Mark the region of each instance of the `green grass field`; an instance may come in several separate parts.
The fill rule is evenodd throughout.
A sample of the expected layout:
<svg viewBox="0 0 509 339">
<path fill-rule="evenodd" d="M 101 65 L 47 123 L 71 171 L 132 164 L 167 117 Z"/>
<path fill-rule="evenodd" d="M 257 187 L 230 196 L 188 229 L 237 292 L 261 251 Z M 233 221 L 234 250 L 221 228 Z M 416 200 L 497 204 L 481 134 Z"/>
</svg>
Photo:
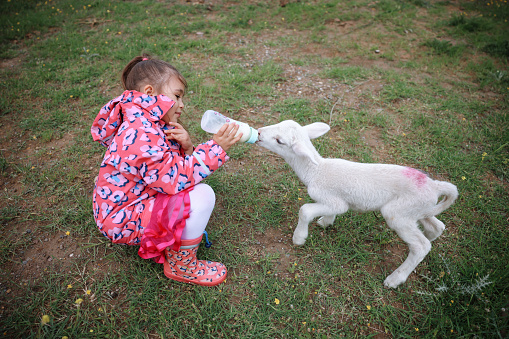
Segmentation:
<svg viewBox="0 0 509 339">
<path fill-rule="evenodd" d="M 509 5 L 507 1 L 339 0 L 238 1 L 217 0 L 131 1 L 9 0 L 0 2 L 0 193 L 0 337 L 11 338 L 505 338 L 509 337 Z M 295 247 L 291 239 L 301 204 L 311 201 L 304 187 L 283 160 L 255 145 L 237 145 L 230 150 L 231 161 L 205 181 L 214 188 L 218 200 L 207 230 L 213 246 L 200 248 L 199 257 L 224 262 L 230 271 L 226 283 L 209 289 L 168 281 L 161 266 L 138 257 L 136 248 L 110 244 L 98 231 L 92 216 L 92 189 L 105 148 L 92 141 L 89 127 L 102 105 L 122 93 L 119 74 L 128 61 L 145 51 L 175 65 L 190 83 L 183 120 L 196 144 L 212 138 L 198 126 L 203 111 L 213 109 L 259 128 L 290 118 L 302 124 L 318 121 L 329 123 L 332 131 L 313 142 L 323 157 L 341 157 L 353 161 L 395 163 L 425 170 L 432 177 L 457 184 L 461 197 L 439 217 L 448 227 L 406 283 L 395 290 L 384 289 L 382 280 L 404 261 L 409 249 L 386 225 L 380 213 L 348 213 L 336 219 L 335 224 L 326 230 L 313 223 L 305 246 Z"/>
</svg>

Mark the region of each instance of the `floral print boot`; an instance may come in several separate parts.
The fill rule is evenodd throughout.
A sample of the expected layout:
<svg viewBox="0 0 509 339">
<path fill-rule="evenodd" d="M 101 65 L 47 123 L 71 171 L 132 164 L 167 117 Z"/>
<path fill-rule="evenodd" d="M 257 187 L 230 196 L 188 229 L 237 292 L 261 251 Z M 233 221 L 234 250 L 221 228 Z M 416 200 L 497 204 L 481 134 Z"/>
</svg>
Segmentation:
<svg viewBox="0 0 509 339">
<path fill-rule="evenodd" d="M 169 248 L 165 250 L 164 274 L 170 279 L 193 284 L 208 286 L 214 286 L 219 284 L 225 280 L 227 274 L 227 270 L 224 264 L 205 260 L 198 260 L 196 255 L 202 236 L 198 238 L 190 240 L 182 240 L 180 250 L 176 251 Z"/>
</svg>

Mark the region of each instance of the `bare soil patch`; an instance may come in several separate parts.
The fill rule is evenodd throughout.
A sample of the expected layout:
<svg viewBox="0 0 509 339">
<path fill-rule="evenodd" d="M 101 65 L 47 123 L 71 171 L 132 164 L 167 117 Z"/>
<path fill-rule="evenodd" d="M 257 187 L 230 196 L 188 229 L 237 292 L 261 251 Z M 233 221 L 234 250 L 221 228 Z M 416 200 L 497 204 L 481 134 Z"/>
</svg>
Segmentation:
<svg viewBox="0 0 509 339">
<path fill-rule="evenodd" d="M 295 254 L 295 248 L 292 242 L 291 235 L 284 233 L 280 230 L 271 228 L 262 233 L 255 234 L 255 243 L 247 247 L 247 252 L 254 261 L 257 261 L 269 258 L 274 268 L 273 270 L 274 274 L 283 278 L 290 276 L 289 268 L 300 260 L 298 258 Z"/>
<path fill-rule="evenodd" d="M 84 239 L 71 237 L 64 234 L 52 234 L 44 232 L 35 232 L 28 228 L 19 235 L 26 238 L 27 244 L 24 250 L 21 250 L 15 255 L 10 268 L 11 276 L 19 280 L 24 283 L 33 282 L 40 278 L 43 273 L 47 271 L 48 266 L 52 267 L 52 270 L 64 270 L 70 267 L 74 258 L 81 258 L 81 249 L 78 244 L 82 243 Z"/>
</svg>

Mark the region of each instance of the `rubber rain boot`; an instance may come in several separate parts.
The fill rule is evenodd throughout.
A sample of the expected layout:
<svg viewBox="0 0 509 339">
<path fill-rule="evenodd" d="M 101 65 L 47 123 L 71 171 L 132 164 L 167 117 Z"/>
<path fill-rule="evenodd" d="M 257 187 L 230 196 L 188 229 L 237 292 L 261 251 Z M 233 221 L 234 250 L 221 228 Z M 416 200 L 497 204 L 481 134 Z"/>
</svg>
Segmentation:
<svg viewBox="0 0 509 339">
<path fill-rule="evenodd" d="M 219 284 L 225 280 L 227 275 L 227 270 L 224 264 L 205 260 L 198 260 L 196 254 L 203 236 L 198 238 L 189 240 L 182 240 L 180 250 L 176 251 L 169 248 L 165 250 L 164 274 L 170 279 L 182 282 L 206 286 L 214 286 Z"/>
</svg>

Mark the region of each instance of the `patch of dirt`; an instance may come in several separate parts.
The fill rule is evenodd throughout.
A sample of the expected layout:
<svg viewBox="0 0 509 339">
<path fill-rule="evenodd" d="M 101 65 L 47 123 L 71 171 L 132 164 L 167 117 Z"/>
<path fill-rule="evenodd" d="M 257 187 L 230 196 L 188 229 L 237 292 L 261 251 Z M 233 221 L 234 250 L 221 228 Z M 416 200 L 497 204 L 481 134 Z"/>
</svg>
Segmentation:
<svg viewBox="0 0 509 339">
<path fill-rule="evenodd" d="M 490 194 L 494 194 L 496 189 L 496 187 L 492 183 L 496 183 L 504 188 L 506 192 L 509 192 L 509 182 L 507 181 L 502 180 L 492 173 L 487 171 L 485 176 L 484 178 L 485 186 Z"/>
<path fill-rule="evenodd" d="M 364 141 L 370 148 L 373 152 L 374 158 L 377 162 L 384 163 L 388 163 L 392 162 L 393 158 L 389 152 L 389 148 L 387 148 L 385 143 L 382 138 L 382 133 L 380 128 L 371 126 L 366 128 L 361 131 L 361 137 Z"/>
<path fill-rule="evenodd" d="M 18 279 L 23 282 L 29 282 L 37 280 L 43 272 L 47 270 L 46 266 L 58 267 L 61 271 L 66 269 L 71 265 L 72 259 L 81 258 L 81 249 L 78 244 L 82 243 L 84 239 L 75 238 L 64 234 L 55 234 L 35 232 L 28 228 L 19 235 L 27 239 L 27 243 L 25 249 L 17 252 L 11 265 L 11 277 Z"/>
<path fill-rule="evenodd" d="M 343 96 L 340 103 L 343 107 L 350 108 L 358 108 L 360 104 L 362 104 L 365 98 L 372 99 L 377 96 L 383 88 L 384 84 L 378 80 L 372 79 L 368 79 L 368 80 L 361 82 L 353 87 L 352 89 L 347 89 L 343 92 Z"/>
<path fill-rule="evenodd" d="M 10 59 L 0 59 L 0 68 L 3 69 L 13 69 L 17 67 L 21 64 L 23 59 L 22 55 L 19 55 L 14 58 Z"/>
<path fill-rule="evenodd" d="M 0 300 L 12 300 L 25 294 L 26 286 L 34 286 L 48 274 L 59 272 L 63 274 L 68 273 L 77 276 L 84 275 L 76 270 L 93 271 L 95 277 L 113 273 L 121 269 L 115 261 L 102 259 L 113 247 L 109 242 L 98 237 L 83 237 L 61 232 L 46 232 L 36 226 L 31 229 L 28 224 L 22 231 L 9 237 L 9 241 L 25 244 L 13 252 L 11 258 L 1 270 L 2 274 L 0 281 Z M 72 285 L 74 281 L 64 282 Z"/>
<path fill-rule="evenodd" d="M 299 261 L 298 257 L 295 254 L 295 248 L 292 242 L 292 236 L 284 233 L 280 230 L 271 228 L 262 233 L 258 233 L 254 235 L 255 243 L 248 246 L 245 252 L 256 262 L 264 261 L 268 260 L 273 267 L 272 272 L 277 276 L 284 278 L 288 278 L 292 275 L 289 270 L 293 265 Z"/>
<path fill-rule="evenodd" d="M 70 133 L 62 134 L 62 137 L 53 139 L 48 142 L 42 143 L 33 137 L 29 139 L 23 151 L 24 159 L 27 159 L 37 157 L 43 157 L 47 159 L 50 159 L 49 164 L 58 160 L 59 156 L 68 146 L 74 142 L 75 135 Z M 26 138 L 26 134 L 24 137 Z"/>
<path fill-rule="evenodd" d="M 365 141 L 367 145 L 374 149 L 379 149 L 380 147 L 384 147 L 384 143 L 381 139 L 381 133 L 380 128 L 372 127 L 368 129 L 365 129 L 362 133 L 362 137 Z"/>
<path fill-rule="evenodd" d="M 45 274 L 51 271 L 55 272 L 67 270 L 71 265 L 73 260 L 81 257 L 81 251 L 78 246 L 76 240 L 64 234 L 57 234 L 43 233 L 36 229 L 39 227 L 31 228 L 27 225 L 15 233 L 10 233 L 8 239 L 11 242 L 17 244 L 23 244 L 23 246 L 15 250 L 7 264 L 2 268 L 3 276 L 0 280 L 0 297 L 8 299 L 18 297 L 19 293 L 23 293 L 23 286 L 31 285 L 35 283 Z"/>
<path fill-rule="evenodd" d="M 385 246 L 383 258 L 380 264 L 377 269 L 381 271 L 381 267 L 385 268 L 389 274 L 393 272 L 396 268 L 400 266 L 406 258 L 408 254 L 409 249 L 407 245 L 396 236 L 394 240 Z"/>
</svg>

